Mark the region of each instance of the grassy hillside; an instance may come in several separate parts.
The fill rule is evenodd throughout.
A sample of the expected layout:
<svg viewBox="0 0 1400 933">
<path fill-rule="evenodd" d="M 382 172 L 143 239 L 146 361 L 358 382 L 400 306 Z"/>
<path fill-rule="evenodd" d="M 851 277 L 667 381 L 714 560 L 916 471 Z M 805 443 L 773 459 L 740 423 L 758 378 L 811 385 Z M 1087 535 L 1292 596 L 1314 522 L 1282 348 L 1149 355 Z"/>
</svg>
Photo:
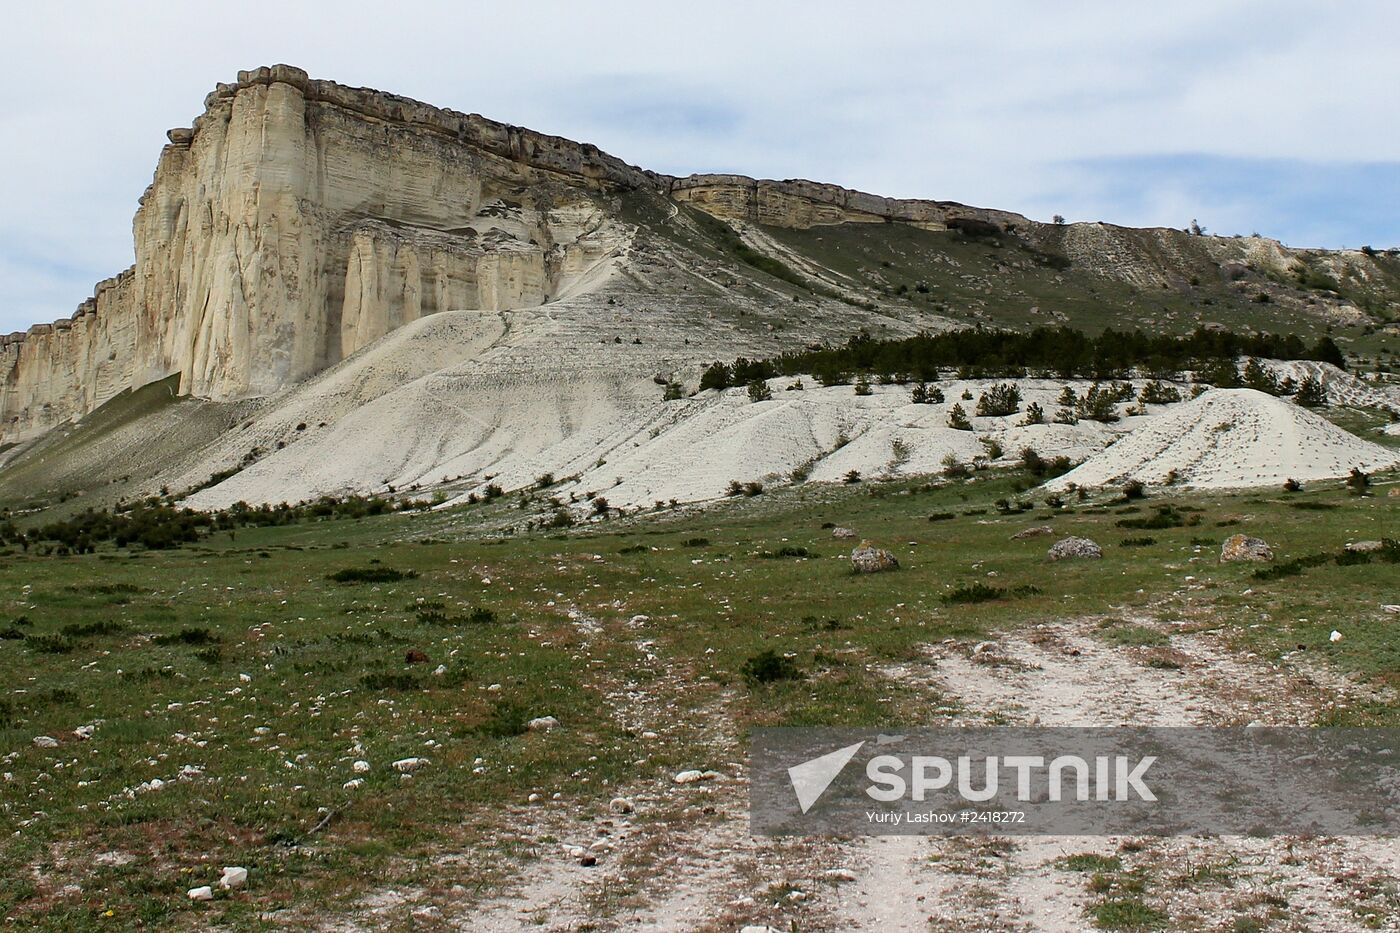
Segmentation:
<svg viewBox="0 0 1400 933">
<path fill-rule="evenodd" d="M 0 470 L 0 502 L 11 508 L 49 508 L 48 515 L 57 518 L 87 506 L 101 507 L 135 495 L 149 478 L 170 469 L 237 423 L 238 413 L 250 406 L 235 404 L 218 404 L 176 395 L 180 377 L 176 374 L 138 389 L 123 391 L 75 424 L 58 427 L 21 451 Z"/>
<path fill-rule="evenodd" d="M 1336 299 L 1342 292 L 1320 291 L 1290 277 L 1251 270 L 1226 270 L 1195 238 L 1178 235 L 1184 246 L 1165 256 L 1151 231 L 1117 230 L 1131 246 L 1133 264 L 1168 270 L 1149 284 L 1129 282 L 1111 273 L 1112 259 L 1107 257 L 1096 267 L 1071 259 L 1060 242 L 1037 242 L 1011 234 L 972 237 L 957 231 L 927 231 L 901 224 L 850 224 L 801 230 L 765 228 L 766 233 L 794 251 L 863 285 L 876 301 L 902 302 L 972 323 L 1017 328 L 1066 323 L 1092 332 L 1106 327 L 1180 333 L 1209 322 L 1240 331 L 1252 330 L 1297 334 L 1311 341 L 1330 332 L 1352 352 L 1389 357 L 1397 347 L 1396 335 L 1378 328 L 1400 304 L 1400 279 L 1382 278 L 1357 298 L 1378 311 L 1374 321 L 1347 325 L 1325 313 L 1327 299 Z M 1400 261 L 1386 258 L 1381 265 L 1400 273 Z"/>
<path fill-rule="evenodd" d="M 1400 684 L 1393 618 L 1378 606 L 1396 571 L 1379 557 L 1337 562 L 1344 542 L 1393 534 L 1393 499 L 1322 485 L 1302 492 L 1085 502 L 1048 510 L 1024 474 L 982 472 L 967 480 L 798 489 L 687 517 L 601 524 L 573 533 L 515 539 L 479 534 L 515 508 L 514 496 L 463 509 L 221 533 L 197 546 L 168 552 L 112 551 L 64 559 L 7 551 L 0 568 L 0 743 L 6 750 L 0 808 L 15 830 L 0 853 L 0 915 L 35 930 L 133 929 L 149 924 L 256 929 L 264 915 L 295 926 L 350 916 L 387 890 L 418 892 L 386 907 L 378 922 L 412 923 L 410 906 L 447 900 L 459 909 L 486 900 L 569 838 L 619 825 L 608 801 L 621 794 L 637 800 L 646 840 L 591 910 L 601 924 L 621 919 L 668 839 L 715 821 L 670 782 L 674 772 L 742 760 L 745 729 L 761 725 L 886 725 L 965 721 L 958 702 L 896 672 L 918 662 L 930 645 L 971 645 L 997 631 L 1030 631 L 1039 623 L 1079 617 L 1135 669 L 1191 678 L 1173 647 L 1185 633 L 1207 633 L 1272 663 L 1301 658 L 1317 676 L 1353 676 L 1381 691 Z M 1258 565 L 1216 563 L 1221 539 L 1234 532 L 1262 535 L 1278 550 L 1279 563 L 1320 554 L 1288 575 L 1257 579 Z M 1041 522 L 1100 542 L 1103 561 L 1046 563 L 1050 536 L 1012 542 L 1012 533 Z M 900 571 L 854 576 L 832 522 L 895 550 Z M 1400 725 L 1400 705 L 1354 698 L 1316 709 L 1317 723 Z M 187 901 L 184 889 L 214 881 L 222 864 L 250 867 L 250 887 L 204 905 Z M 1139 891 L 1170 890 L 1171 863 L 1141 871 Z M 389 763 L 418 755 L 431 761 L 405 780 Z M 528 731 L 528 720 L 549 715 L 560 721 L 553 731 Z M 998 511 L 1001 499 L 1033 503 L 1023 514 Z M 56 737 L 58 748 L 34 747 L 39 735 Z"/>
</svg>

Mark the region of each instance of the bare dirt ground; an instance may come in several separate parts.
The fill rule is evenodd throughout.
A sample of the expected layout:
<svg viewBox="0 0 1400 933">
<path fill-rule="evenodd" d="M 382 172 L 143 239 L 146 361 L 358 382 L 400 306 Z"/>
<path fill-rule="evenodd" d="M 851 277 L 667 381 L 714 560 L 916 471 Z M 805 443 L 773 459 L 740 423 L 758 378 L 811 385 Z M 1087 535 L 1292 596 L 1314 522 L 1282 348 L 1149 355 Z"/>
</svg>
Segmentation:
<svg viewBox="0 0 1400 933">
<path fill-rule="evenodd" d="M 521 808 L 519 838 L 535 856 L 520 860 L 515 880 L 484 900 L 460 890 L 454 903 L 413 891 L 364 903 L 364 928 L 405 920 L 415 927 L 566 931 L 601 930 L 692 931 L 784 930 L 957 931 L 1070 931 L 1096 928 L 1090 910 L 1107 899 L 1130 896 L 1169 916 L 1172 930 L 1400 930 L 1400 854 L 1391 841 L 1306 838 L 924 837 L 794 840 L 755 838 L 748 833 L 745 767 L 737 761 L 710 762 L 719 775 L 693 784 L 620 789 L 637 811 L 582 821 L 558 808 Z M 1030 628 L 975 646 L 950 641 L 926 646 L 925 658 L 885 671 L 957 703 L 949 718 L 959 724 L 1122 725 L 1290 725 L 1308 723 L 1350 684 L 1236 655 L 1214 635 L 1165 617 L 1088 618 Z M 616 684 L 607 694 L 629 720 L 664 731 L 723 721 L 724 690 L 692 709 L 675 709 L 666 700 L 688 689 L 678 680 L 653 684 L 644 692 Z M 1169 642 L 1146 647 L 1117 645 L 1103 636 L 1109 624 L 1160 630 Z M 1117 865 L 1107 876 L 1067 869 L 1062 858 L 1097 855 Z M 587 645 L 599 632 L 587 617 L 572 617 Z M 597 854 L 597 865 L 580 865 L 581 848 Z"/>
</svg>

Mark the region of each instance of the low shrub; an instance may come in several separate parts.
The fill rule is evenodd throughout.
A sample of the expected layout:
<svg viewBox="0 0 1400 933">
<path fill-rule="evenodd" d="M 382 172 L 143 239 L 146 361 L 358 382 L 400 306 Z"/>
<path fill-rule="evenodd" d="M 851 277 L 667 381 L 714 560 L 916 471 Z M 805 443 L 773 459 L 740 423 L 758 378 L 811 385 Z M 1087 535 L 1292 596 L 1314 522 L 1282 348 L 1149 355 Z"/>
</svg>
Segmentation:
<svg viewBox="0 0 1400 933">
<path fill-rule="evenodd" d="M 806 547 L 785 545 L 774 551 L 766 551 L 762 553 L 762 557 L 771 559 L 786 558 L 810 558 L 815 556 Z"/>
<path fill-rule="evenodd" d="M 1272 566 L 1255 570 L 1252 578 L 1263 581 L 1281 579 L 1299 575 L 1306 569 L 1317 567 L 1327 563 L 1333 558 L 1331 554 L 1319 553 L 1276 564 Z"/>
<path fill-rule="evenodd" d="M 961 586 L 943 595 L 940 600 L 946 604 L 969 604 L 990 601 L 1002 598 L 1006 595 L 1006 591 L 1000 588 L 992 587 L 980 582 L 969 584 Z"/>
<path fill-rule="evenodd" d="M 219 638 L 206 628 L 194 627 L 186 627 L 175 633 L 156 636 L 153 640 L 156 644 L 164 645 L 179 644 L 198 646 L 209 645 L 218 642 Z"/>
<path fill-rule="evenodd" d="M 366 568 L 347 568 L 328 575 L 327 579 L 333 582 L 347 584 L 397 582 L 411 579 L 415 579 L 420 575 L 415 571 L 400 571 L 392 568 L 382 567 L 370 567 Z"/>
<path fill-rule="evenodd" d="M 64 626 L 61 634 L 73 638 L 80 638 L 94 636 L 119 634 L 126 628 L 120 623 L 113 620 L 102 620 L 88 623 L 74 623 Z"/>
<path fill-rule="evenodd" d="M 43 653 L 56 654 L 67 654 L 73 652 L 77 644 L 70 639 L 60 635 L 44 634 L 42 635 L 29 635 L 24 638 L 25 645 Z"/>
<path fill-rule="evenodd" d="M 755 685 L 787 680 L 798 680 L 803 678 L 803 673 L 794 660 L 778 653 L 769 647 L 749 658 L 740 668 L 741 676 L 751 685 Z"/>
<path fill-rule="evenodd" d="M 415 675 L 404 673 L 374 672 L 361 676 L 360 685 L 367 690 L 380 691 L 406 691 L 419 689 L 421 685 L 419 678 Z"/>
<path fill-rule="evenodd" d="M 525 734 L 528 730 L 528 723 L 533 716 L 527 709 L 513 702 L 500 702 L 493 707 L 486 720 L 474 730 L 483 735 L 494 738 L 511 738 Z"/>
<path fill-rule="evenodd" d="M 1199 514 L 1186 515 L 1169 504 L 1154 507 L 1152 515 L 1140 518 L 1121 519 L 1115 522 L 1117 527 L 1128 529 L 1145 530 L 1159 530 L 1187 526 L 1195 526 L 1200 524 L 1201 518 Z"/>
</svg>

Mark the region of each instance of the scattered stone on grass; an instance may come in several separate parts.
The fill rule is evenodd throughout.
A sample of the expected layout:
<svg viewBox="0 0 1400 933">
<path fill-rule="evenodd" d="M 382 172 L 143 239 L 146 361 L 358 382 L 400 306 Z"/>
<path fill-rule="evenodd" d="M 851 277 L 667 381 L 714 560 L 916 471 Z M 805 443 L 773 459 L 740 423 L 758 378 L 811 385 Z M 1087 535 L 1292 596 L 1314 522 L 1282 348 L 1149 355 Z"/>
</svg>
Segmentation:
<svg viewBox="0 0 1400 933">
<path fill-rule="evenodd" d="M 1057 542 L 1049 549 L 1047 557 L 1051 561 L 1056 561 L 1070 559 L 1101 559 L 1103 555 L 1102 548 L 1095 542 L 1087 538 L 1070 536 Z"/>
<path fill-rule="evenodd" d="M 851 555 L 851 562 L 854 569 L 857 573 L 873 573 L 897 569 L 900 565 L 890 550 L 875 547 L 867 541 L 862 541 L 858 547 L 854 549 Z"/>
<path fill-rule="evenodd" d="M 1271 547 L 1262 539 L 1241 534 L 1234 534 L 1223 542 L 1220 562 L 1251 561 L 1272 561 L 1274 556 Z"/>
</svg>

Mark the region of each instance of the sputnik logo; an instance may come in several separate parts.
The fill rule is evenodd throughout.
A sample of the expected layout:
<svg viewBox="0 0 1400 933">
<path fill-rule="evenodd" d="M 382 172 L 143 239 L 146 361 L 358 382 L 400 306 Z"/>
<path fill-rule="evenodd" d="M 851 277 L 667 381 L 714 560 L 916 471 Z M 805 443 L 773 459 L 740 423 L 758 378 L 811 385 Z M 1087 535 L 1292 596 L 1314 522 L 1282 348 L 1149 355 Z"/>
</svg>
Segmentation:
<svg viewBox="0 0 1400 933">
<path fill-rule="evenodd" d="M 807 813 L 865 743 L 863 741 L 811 759 L 786 770 L 788 774 L 803 814 Z"/>
</svg>

